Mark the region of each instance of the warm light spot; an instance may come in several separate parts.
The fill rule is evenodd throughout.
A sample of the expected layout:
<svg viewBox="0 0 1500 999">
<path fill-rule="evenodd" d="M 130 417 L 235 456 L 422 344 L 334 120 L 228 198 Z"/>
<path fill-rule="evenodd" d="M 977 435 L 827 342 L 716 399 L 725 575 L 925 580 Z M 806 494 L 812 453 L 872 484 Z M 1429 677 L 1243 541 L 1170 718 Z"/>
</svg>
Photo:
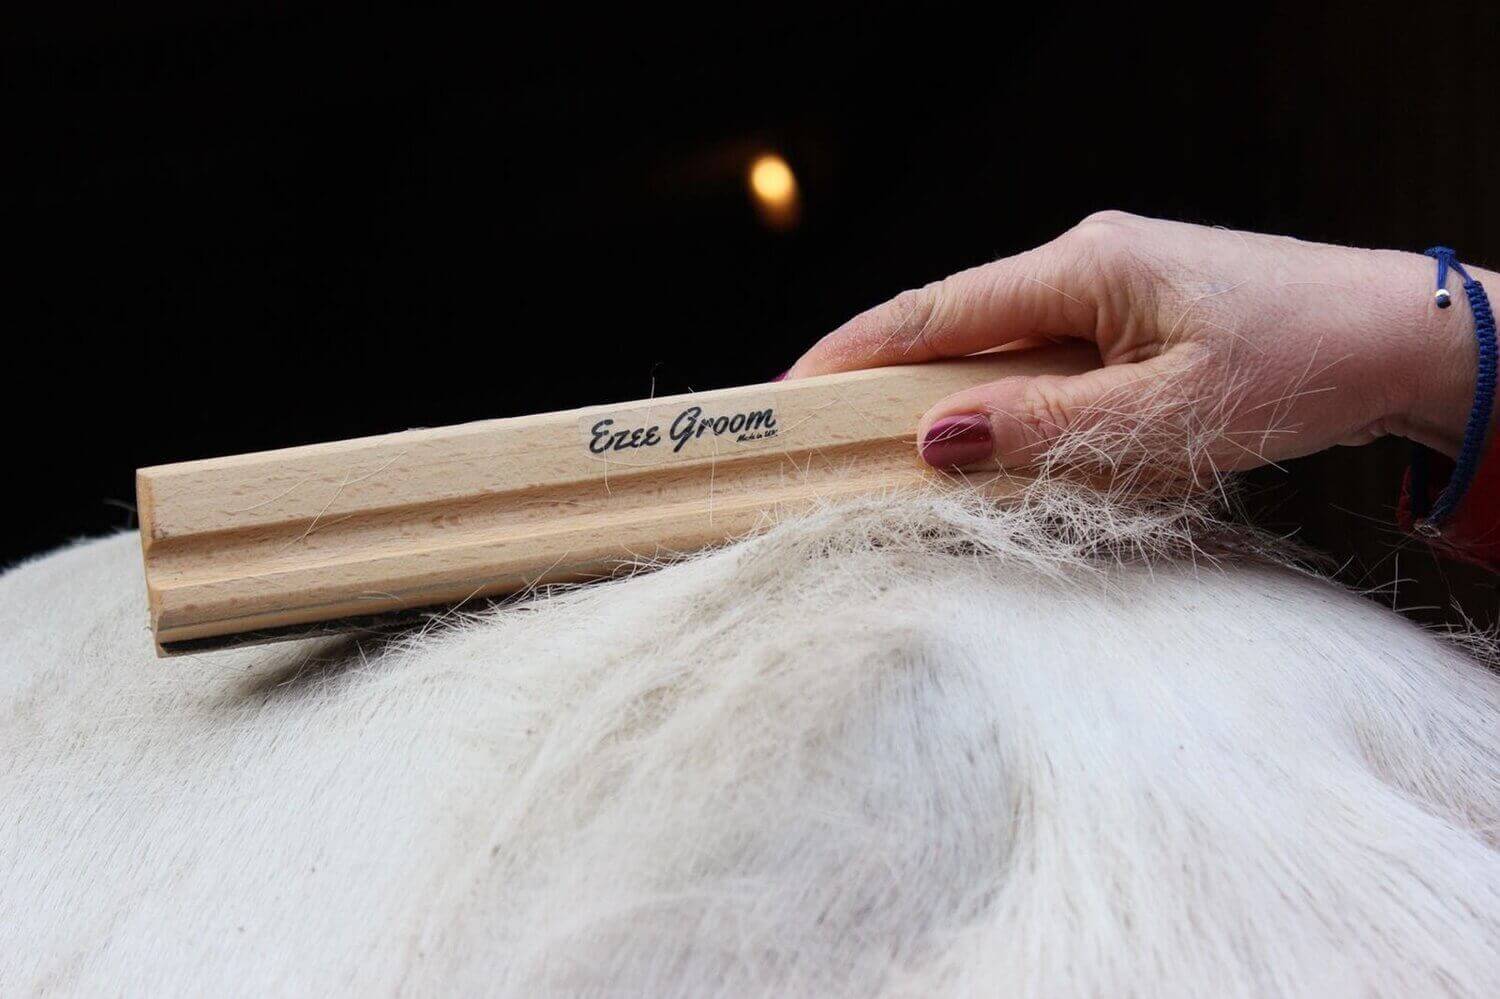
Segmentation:
<svg viewBox="0 0 1500 999">
<path fill-rule="evenodd" d="M 779 155 L 768 153 L 757 157 L 751 165 L 749 173 L 749 184 L 763 220 L 775 228 L 790 227 L 798 217 L 799 195 L 796 178 L 787 162 Z"/>
<path fill-rule="evenodd" d="M 773 154 L 768 154 L 757 158 L 752 165 L 750 173 L 750 184 L 757 197 L 762 201 L 772 205 L 784 204 L 796 197 L 796 180 L 789 166 L 783 158 Z"/>
</svg>

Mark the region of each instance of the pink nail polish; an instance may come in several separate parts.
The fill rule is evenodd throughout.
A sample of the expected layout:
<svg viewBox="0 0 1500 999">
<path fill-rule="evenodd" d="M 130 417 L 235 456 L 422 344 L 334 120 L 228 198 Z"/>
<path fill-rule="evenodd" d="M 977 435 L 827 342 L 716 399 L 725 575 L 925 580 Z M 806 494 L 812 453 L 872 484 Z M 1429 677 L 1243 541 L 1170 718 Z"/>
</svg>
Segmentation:
<svg viewBox="0 0 1500 999">
<path fill-rule="evenodd" d="M 990 459 L 993 454 L 993 436 L 988 418 L 978 413 L 940 419 L 929 428 L 920 445 L 920 455 L 925 462 L 937 468 L 953 468 L 973 464 Z"/>
</svg>

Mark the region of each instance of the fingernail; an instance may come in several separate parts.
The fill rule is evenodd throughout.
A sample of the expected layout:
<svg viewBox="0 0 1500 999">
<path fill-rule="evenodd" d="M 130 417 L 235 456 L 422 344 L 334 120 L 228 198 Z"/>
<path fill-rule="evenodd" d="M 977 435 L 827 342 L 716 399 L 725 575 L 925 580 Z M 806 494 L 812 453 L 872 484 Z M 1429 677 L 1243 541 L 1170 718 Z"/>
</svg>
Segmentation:
<svg viewBox="0 0 1500 999">
<path fill-rule="evenodd" d="M 785 379 L 788 374 L 789 374 L 791 369 L 786 369 L 788 370 L 784 371 L 771 380 L 773 382 L 779 382 Z"/>
<path fill-rule="evenodd" d="M 964 416 L 947 417 L 936 422 L 929 428 L 920 445 L 920 455 L 925 462 L 937 468 L 953 468 L 973 464 L 990 459 L 993 454 L 993 439 L 989 418 L 979 414 L 969 414 Z"/>
</svg>

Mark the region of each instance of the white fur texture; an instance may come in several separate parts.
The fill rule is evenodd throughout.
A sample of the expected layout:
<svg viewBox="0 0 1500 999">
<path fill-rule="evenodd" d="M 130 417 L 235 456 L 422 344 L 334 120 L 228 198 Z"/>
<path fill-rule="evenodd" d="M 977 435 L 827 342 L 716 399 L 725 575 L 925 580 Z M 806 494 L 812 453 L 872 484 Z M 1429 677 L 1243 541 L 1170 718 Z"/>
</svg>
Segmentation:
<svg viewBox="0 0 1500 999">
<path fill-rule="evenodd" d="M 138 549 L 133 535 L 77 546 L 9 572 L 0 592 L 0 995 L 497 995 L 1500 996 L 1500 682 L 1461 649 L 1321 580 L 1273 566 L 1189 559 L 1184 535 L 1204 528 L 1169 514 L 1121 510 L 1061 493 L 999 512 L 968 499 L 906 499 L 818 513 L 694 561 L 624 580 L 522 602 L 387 644 L 325 640 L 158 662 L 145 629 Z"/>
</svg>

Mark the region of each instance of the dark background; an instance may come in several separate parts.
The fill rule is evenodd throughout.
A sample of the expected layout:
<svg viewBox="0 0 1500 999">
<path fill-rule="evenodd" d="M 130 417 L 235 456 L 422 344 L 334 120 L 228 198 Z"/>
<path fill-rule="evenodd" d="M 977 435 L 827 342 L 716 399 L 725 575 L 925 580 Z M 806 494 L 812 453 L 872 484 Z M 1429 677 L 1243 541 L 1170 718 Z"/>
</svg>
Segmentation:
<svg viewBox="0 0 1500 999">
<path fill-rule="evenodd" d="M 1345 243 L 1415 249 L 1445 241 L 1470 262 L 1500 265 L 1500 36 L 1494 15 L 1477 8 L 1375 2 L 1336 10 L 1289 3 L 1223 6 L 1221 16 L 1125 6 L 783 8 L 773 5 L 604 14 L 588 6 L 476 17 L 444 8 L 226 2 L 6 13 L 0 32 L 4 133 L 0 194 L 9 461 L 0 561 L 8 563 L 75 537 L 131 526 L 132 470 L 140 465 L 768 379 L 841 319 L 902 289 L 1048 239 L 1101 207 Z M 1453 595 L 1481 622 L 1494 620 L 1495 589 L 1483 576 L 1433 562 L 1387 528 L 1405 449 L 1391 441 L 1358 451 L 1340 450 L 1253 477 L 1256 516 L 1331 554 L 1349 580 L 1420 616 L 1454 618 Z M 765 226 L 746 193 L 746 165 L 762 150 L 785 155 L 802 185 L 802 218 L 789 230 Z"/>
</svg>

